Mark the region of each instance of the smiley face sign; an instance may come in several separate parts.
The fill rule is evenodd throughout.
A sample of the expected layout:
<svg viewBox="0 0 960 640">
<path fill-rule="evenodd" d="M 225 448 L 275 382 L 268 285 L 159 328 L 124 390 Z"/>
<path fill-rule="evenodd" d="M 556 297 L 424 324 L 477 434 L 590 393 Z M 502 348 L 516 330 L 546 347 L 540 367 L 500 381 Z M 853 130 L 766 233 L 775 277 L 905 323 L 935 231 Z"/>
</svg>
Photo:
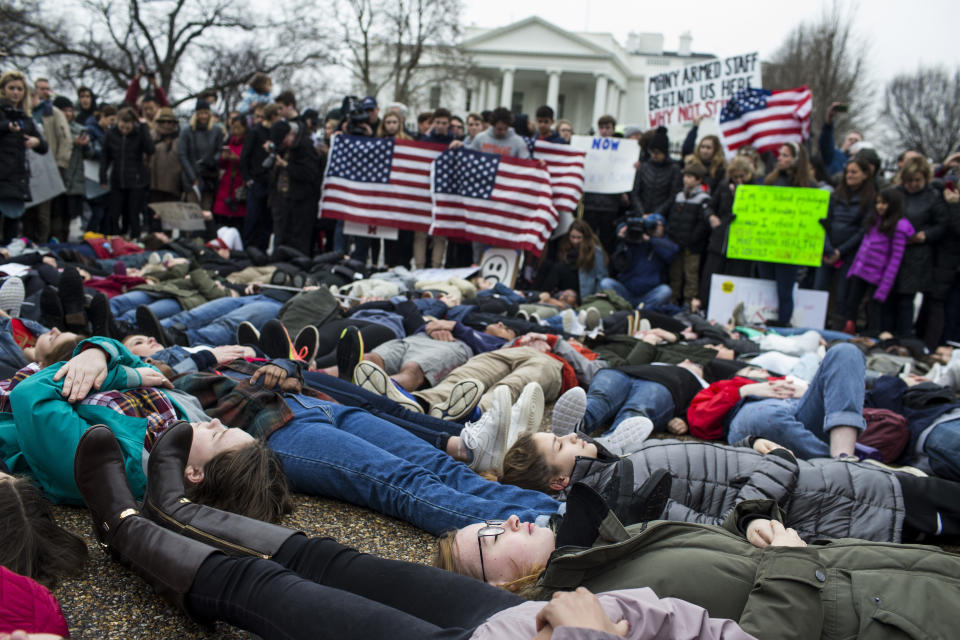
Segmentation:
<svg viewBox="0 0 960 640">
<path fill-rule="evenodd" d="M 512 287 L 515 281 L 519 264 L 520 254 L 517 250 L 498 248 L 491 248 L 484 251 L 481 267 L 480 275 L 492 283 L 500 282 Z"/>
</svg>

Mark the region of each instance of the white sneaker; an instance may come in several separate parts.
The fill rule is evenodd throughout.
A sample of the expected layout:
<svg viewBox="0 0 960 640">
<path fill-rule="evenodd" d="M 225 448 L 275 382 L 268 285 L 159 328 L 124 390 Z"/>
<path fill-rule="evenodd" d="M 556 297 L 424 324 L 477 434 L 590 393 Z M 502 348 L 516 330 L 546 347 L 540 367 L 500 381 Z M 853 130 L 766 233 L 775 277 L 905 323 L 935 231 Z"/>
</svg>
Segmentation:
<svg viewBox="0 0 960 640">
<path fill-rule="evenodd" d="M 588 307 L 583 313 L 584 317 L 581 321 L 587 331 L 593 331 L 593 330 L 601 327 L 602 323 L 602 319 L 599 310 L 594 307 Z"/>
<path fill-rule="evenodd" d="M 481 418 L 475 422 L 465 424 L 460 434 L 464 446 L 473 453 L 473 460 L 469 463 L 470 468 L 476 471 L 492 470 L 499 471 L 506 451 L 506 437 L 510 424 L 510 392 L 508 387 L 501 385 L 493 389 L 493 402 L 490 408 L 482 414 Z"/>
<path fill-rule="evenodd" d="M 572 309 L 566 309 L 561 314 L 563 330 L 567 334 L 575 336 L 581 336 L 586 332 L 583 326 L 579 321 L 575 313 Z"/>
<path fill-rule="evenodd" d="M 642 444 L 652 433 L 654 426 L 651 420 L 644 416 L 636 416 L 626 419 L 619 424 L 612 434 L 596 438 L 596 441 L 600 443 L 612 453 L 616 455 L 628 455 L 637 451 L 641 448 Z"/>
<path fill-rule="evenodd" d="M 567 435 L 575 430 L 581 422 L 585 413 L 587 394 L 581 387 L 573 387 L 559 397 L 555 404 L 552 412 L 551 427 L 551 432 L 559 437 Z"/>
<path fill-rule="evenodd" d="M 506 450 L 512 447 L 519 437 L 527 433 L 535 433 L 539 428 L 543 417 L 545 401 L 543 391 L 539 383 L 531 382 L 526 385 L 511 410 L 510 425 L 507 437 Z"/>
</svg>

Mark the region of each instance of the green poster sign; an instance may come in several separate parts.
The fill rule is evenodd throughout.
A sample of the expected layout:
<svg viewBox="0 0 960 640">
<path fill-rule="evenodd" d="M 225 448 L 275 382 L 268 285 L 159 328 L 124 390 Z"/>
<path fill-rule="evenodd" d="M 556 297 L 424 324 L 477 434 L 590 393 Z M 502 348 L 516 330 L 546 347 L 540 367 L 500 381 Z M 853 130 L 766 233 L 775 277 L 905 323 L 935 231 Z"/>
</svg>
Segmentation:
<svg viewBox="0 0 960 640">
<path fill-rule="evenodd" d="M 730 226 L 727 251 L 728 258 L 812 266 L 820 266 L 824 247 L 825 230 L 819 221 L 827 216 L 830 193 L 822 189 L 748 185 L 737 187 L 733 208 L 735 219 Z"/>
</svg>

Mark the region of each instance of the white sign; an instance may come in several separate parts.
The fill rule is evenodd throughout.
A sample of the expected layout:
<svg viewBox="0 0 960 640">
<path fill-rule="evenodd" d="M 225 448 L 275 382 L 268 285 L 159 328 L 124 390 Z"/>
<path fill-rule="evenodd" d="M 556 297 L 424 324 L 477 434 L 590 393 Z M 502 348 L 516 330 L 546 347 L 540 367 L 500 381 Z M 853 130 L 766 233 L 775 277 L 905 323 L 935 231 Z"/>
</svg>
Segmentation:
<svg viewBox="0 0 960 640">
<path fill-rule="evenodd" d="M 109 189 L 103 189 L 100 185 L 99 179 L 100 162 L 92 160 L 83 160 L 85 183 L 85 197 L 88 199 L 93 199 L 109 192 Z"/>
<path fill-rule="evenodd" d="M 710 296 L 707 315 L 709 320 L 724 324 L 729 321 L 738 302 L 744 304 L 743 314 L 748 323 L 764 323 L 768 320 L 777 320 L 778 299 L 775 281 L 714 274 L 711 280 Z M 792 326 L 816 329 L 824 329 L 829 295 L 827 291 L 806 290 L 794 287 L 794 310 L 791 322 Z"/>
<path fill-rule="evenodd" d="M 707 60 L 652 76 L 647 80 L 647 114 L 649 127 L 669 126 L 690 122 L 696 117 L 715 119 L 729 99 L 739 90 L 752 87 L 761 88 L 761 67 L 758 51 L 714 60 Z"/>
<path fill-rule="evenodd" d="M 63 193 L 66 189 L 52 153 L 38 154 L 31 149 L 27 149 L 27 159 L 30 171 L 29 187 L 32 200 L 24 205 L 28 208 L 50 200 Z"/>
<path fill-rule="evenodd" d="M 184 231 L 203 231 L 206 227 L 200 204 L 189 202 L 170 201 L 170 202 L 152 203 L 148 205 L 161 219 L 164 228 L 177 229 Z"/>
<path fill-rule="evenodd" d="M 612 137 L 597 137 L 574 135 L 571 141 L 571 148 L 586 152 L 584 191 L 594 193 L 624 193 L 632 190 L 636 171 L 635 164 L 639 158 L 639 145 L 637 140 Z"/>
<path fill-rule="evenodd" d="M 481 277 L 493 283 L 500 282 L 511 288 L 515 283 L 520 254 L 517 250 L 502 248 L 490 248 L 483 252 L 481 264 Z"/>
<path fill-rule="evenodd" d="M 358 236 L 376 238 L 381 238 L 387 240 L 398 240 L 398 228 L 394 227 L 379 226 L 353 222 L 349 221 L 344 221 L 343 233 L 348 236 Z"/>
</svg>

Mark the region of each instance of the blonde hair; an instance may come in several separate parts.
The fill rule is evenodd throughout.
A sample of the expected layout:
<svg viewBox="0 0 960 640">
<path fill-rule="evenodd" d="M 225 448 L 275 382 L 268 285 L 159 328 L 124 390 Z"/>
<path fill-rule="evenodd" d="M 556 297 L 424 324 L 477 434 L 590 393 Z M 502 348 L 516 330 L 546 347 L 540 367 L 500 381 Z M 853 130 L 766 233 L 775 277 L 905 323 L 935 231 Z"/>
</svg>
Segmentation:
<svg viewBox="0 0 960 640">
<path fill-rule="evenodd" d="M 398 131 L 392 136 L 396 139 L 400 139 L 407 140 L 411 139 L 409 135 L 407 135 L 403 127 L 404 123 L 404 117 L 396 110 L 390 110 L 381 118 L 376 136 L 381 138 L 386 136 L 385 122 L 387 118 L 394 117 L 398 119 Z"/>
<path fill-rule="evenodd" d="M 15 105 L 25 112 L 32 112 L 32 106 L 30 94 L 32 88 L 26 77 L 21 71 L 11 70 L 3 73 L 0 77 L 0 92 L 9 83 L 15 81 L 20 81 L 24 87 L 24 95 L 20 105 Z"/>
<path fill-rule="evenodd" d="M 932 179 L 932 169 L 929 163 L 925 157 L 919 155 L 912 156 L 905 161 L 899 172 L 899 181 L 900 183 L 916 175 L 923 175 L 926 184 L 930 183 Z"/>
<path fill-rule="evenodd" d="M 481 574 L 472 570 L 461 562 L 457 552 L 456 541 L 457 530 L 452 530 L 444 533 L 438 538 L 437 545 L 432 560 L 432 565 L 438 568 L 477 579 L 482 580 Z M 546 567 L 542 565 L 535 567 L 524 569 L 518 563 L 514 563 L 521 576 L 515 580 L 495 586 L 516 594 L 527 599 L 534 599 L 539 589 L 536 584 Z"/>
</svg>

